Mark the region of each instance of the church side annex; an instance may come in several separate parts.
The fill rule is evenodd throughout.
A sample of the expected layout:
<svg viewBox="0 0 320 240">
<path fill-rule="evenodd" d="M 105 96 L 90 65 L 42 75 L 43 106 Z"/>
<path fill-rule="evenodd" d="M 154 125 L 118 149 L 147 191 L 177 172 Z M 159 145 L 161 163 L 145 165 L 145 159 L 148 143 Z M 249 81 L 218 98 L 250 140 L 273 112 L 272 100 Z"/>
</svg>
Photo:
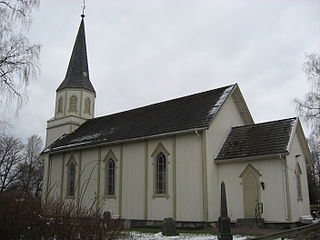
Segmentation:
<svg viewBox="0 0 320 240">
<path fill-rule="evenodd" d="M 235 84 L 110 115 L 95 117 L 94 113 L 96 92 L 90 80 L 87 59 L 84 23 L 83 14 L 65 78 L 56 91 L 54 117 L 47 122 L 46 148 L 42 153 L 45 159 L 44 176 L 44 200 L 48 197 L 56 197 L 69 200 L 83 206 L 94 206 L 122 219 L 131 220 L 133 225 L 153 225 L 168 217 L 172 217 L 182 226 L 203 226 L 218 221 L 220 209 L 220 182 L 225 181 L 227 190 L 228 210 L 232 222 L 259 218 L 266 223 L 298 223 L 301 216 L 310 214 L 306 165 L 311 159 L 309 149 L 299 119 L 293 118 L 255 124 L 240 90 L 239 86 Z"/>
</svg>

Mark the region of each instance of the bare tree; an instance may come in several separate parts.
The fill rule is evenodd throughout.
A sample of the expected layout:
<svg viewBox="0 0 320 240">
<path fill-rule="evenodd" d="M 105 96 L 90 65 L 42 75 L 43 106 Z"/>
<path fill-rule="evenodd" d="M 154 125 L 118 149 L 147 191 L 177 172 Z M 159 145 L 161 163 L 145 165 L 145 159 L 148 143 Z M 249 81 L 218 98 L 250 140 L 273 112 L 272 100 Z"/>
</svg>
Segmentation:
<svg viewBox="0 0 320 240">
<path fill-rule="evenodd" d="M 309 187 L 310 197 L 311 201 L 315 203 L 320 197 L 320 190 L 319 192 L 320 184 L 320 141 L 319 143 L 320 135 L 320 54 L 310 54 L 306 56 L 306 60 L 304 64 L 304 70 L 311 87 L 310 91 L 308 92 L 303 100 L 295 99 L 295 103 L 299 114 L 311 128 L 311 132 L 308 140 L 314 162 L 313 165 L 308 167 L 308 171 Z"/>
<path fill-rule="evenodd" d="M 304 100 L 295 99 L 295 102 L 299 113 L 307 123 L 309 123 L 312 129 L 312 134 L 320 136 L 320 54 L 310 54 L 306 56 L 306 60 L 304 64 L 304 69 L 307 77 L 311 85 L 311 89 L 306 95 Z"/>
<path fill-rule="evenodd" d="M 3 135 L 5 136 L 0 136 L 0 192 L 7 190 L 10 185 L 14 183 L 17 179 L 19 173 L 16 169 L 19 164 L 23 162 L 23 156 L 22 151 L 24 146 L 23 145 L 19 139 L 9 136 Z"/>
<path fill-rule="evenodd" d="M 40 50 L 40 45 L 36 44 L 30 43 L 26 35 L 32 19 L 31 17 L 31 13 L 34 8 L 39 6 L 40 0 L 10 0 L 2 1 L 0 0 L 0 103 L 9 98 L 10 100 L 15 99 L 19 107 L 26 99 L 24 92 L 24 88 L 33 77 L 35 77 L 38 71 L 38 62 Z"/>
<path fill-rule="evenodd" d="M 18 172 L 16 183 L 11 187 L 31 194 L 39 198 L 41 193 L 42 188 L 43 170 L 43 161 L 40 155 L 41 151 L 43 147 L 43 143 L 42 138 L 36 135 L 32 135 L 32 136 L 28 138 L 27 142 L 24 147 L 23 157 L 23 161 L 18 164 L 16 171 Z"/>
</svg>

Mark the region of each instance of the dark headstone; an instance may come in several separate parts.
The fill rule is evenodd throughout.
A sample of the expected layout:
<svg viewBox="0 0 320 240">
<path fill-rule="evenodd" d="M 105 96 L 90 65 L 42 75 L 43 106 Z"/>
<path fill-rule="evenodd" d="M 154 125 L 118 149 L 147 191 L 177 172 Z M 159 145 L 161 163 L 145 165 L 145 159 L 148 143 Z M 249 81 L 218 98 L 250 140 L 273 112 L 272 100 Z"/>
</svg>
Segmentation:
<svg viewBox="0 0 320 240">
<path fill-rule="evenodd" d="M 111 212 L 107 211 L 106 210 L 103 214 L 104 219 L 108 220 L 111 219 Z"/>
<path fill-rule="evenodd" d="M 172 219 L 174 218 L 166 218 L 163 220 L 162 229 L 162 235 L 167 236 L 173 236 L 177 235 L 176 226 L 176 222 Z"/>
<path fill-rule="evenodd" d="M 232 234 L 231 233 L 231 229 L 230 218 L 228 217 L 227 206 L 226 195 L 225 184 L 223 181 L 221 184 L 221 215 L 218 220 L 218 228 L 219 232 L 218 239 L 223 240 L 232 240 L 233 238 Z"/>
</svg>

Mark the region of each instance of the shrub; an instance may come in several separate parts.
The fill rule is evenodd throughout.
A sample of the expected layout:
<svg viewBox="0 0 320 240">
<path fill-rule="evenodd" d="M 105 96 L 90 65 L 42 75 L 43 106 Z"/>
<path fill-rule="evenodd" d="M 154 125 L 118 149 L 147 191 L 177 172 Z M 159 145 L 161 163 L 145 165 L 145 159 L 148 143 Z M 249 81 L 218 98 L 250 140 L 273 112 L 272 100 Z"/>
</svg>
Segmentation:
<svg viewBox="0 0 320 240">
<path fill-rule="evenodd" d="M 74 240 L 78 239 L 85 240 L 89 239 L 106 240 L 116 239 L 122 236 L 120 220 L 112 219 L 106 215 L 104 216 L 101 210 L 97 210 L 94 208 L 80 208 L 76 206 L 73 201 L 62 201 L 58 199 L 51 199 L 42 204 L 40 200 L 27 194 L 14 192 L 0 193 L 0 233 L 1 239 L 14 240 L 18 239 L 29 240 L 45 239 L 50 240 L 56 239 L 63 240 Z"/>
</svg>

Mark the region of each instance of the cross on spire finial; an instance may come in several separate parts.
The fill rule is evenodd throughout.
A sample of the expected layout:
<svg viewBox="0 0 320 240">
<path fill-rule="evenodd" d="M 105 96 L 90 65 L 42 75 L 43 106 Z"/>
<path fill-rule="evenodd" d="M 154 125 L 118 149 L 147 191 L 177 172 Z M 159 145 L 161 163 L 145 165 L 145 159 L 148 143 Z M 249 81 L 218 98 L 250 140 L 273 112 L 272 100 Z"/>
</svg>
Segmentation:
<svg viewBox="0 0 320 240">
<path fill-rule="evenodd" d="M 85 4 L 85 0 L 83 0 L 82 12 L 81 17 L 84 18 L 85 17 L 85 13 L 84 15 L 86 6 Z"/>
</svg>

